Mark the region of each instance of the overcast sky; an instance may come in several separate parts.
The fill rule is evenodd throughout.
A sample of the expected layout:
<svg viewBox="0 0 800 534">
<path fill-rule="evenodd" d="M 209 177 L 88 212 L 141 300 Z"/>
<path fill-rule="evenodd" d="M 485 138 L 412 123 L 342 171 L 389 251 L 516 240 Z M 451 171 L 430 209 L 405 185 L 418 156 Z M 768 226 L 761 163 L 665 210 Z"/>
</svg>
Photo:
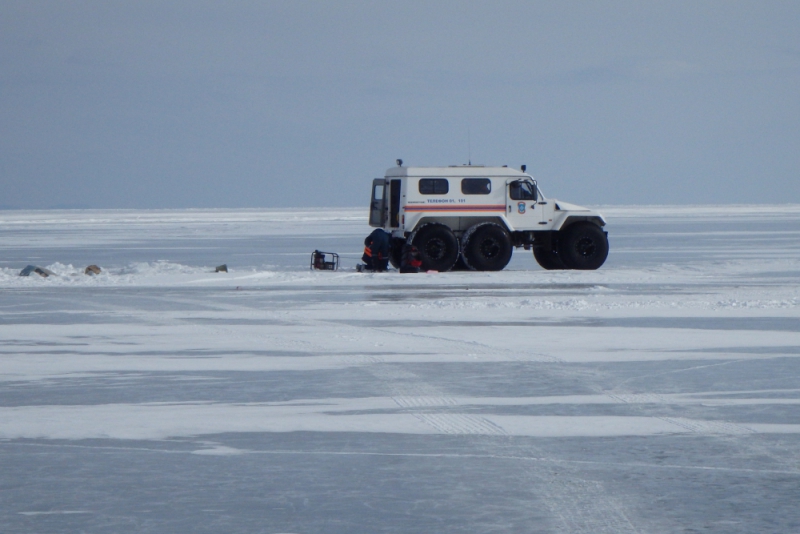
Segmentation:
<svg viewBox="0 0 800 534">
<path fill-rule="evenodd" d="M 87 207 L 104 208 L 367 206 L 371 179 L 380 176 L 400 157 L 409 165 L 476 164 L 517 166 L 525 162 L 547 195 L 582 204 L 800 202 L 800 2 L 677 2 L 456 1 L 452 2 L 335 2 L 71 1 L 43 2 L 1 0 L 0 9 L 0 206 L 7 208 Z"/>
</svg>

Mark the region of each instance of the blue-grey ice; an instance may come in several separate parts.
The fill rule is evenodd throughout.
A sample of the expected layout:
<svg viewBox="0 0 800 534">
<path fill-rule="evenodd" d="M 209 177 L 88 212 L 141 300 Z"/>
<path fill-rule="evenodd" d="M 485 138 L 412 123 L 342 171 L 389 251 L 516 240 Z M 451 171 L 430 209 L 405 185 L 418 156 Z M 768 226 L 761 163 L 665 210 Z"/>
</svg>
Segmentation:
<svg viewBox="0 0 800 534">
<path fill-rule="evenodd" d="M 507 270 L 495 273 L 365 274 L 354 272 L 368 228 L 365 210 L 0 211 L 0 523 L 2 532 L 380 532 L 739 533 L 800 531 L 800 205 L 763 206 L 604 207 L 612 252 L 599 271 L 543 271 L 528 252 L 517 250 Z M 336 251 L 341 257 L 340 271 L 311 271 L 307 260 L 314 249 Z M 19 277 L 19 270 L 32 261 L 59 275 Z M 83 274 L 88 263 L 103 268 L 95 277 Z"/>
</svg>

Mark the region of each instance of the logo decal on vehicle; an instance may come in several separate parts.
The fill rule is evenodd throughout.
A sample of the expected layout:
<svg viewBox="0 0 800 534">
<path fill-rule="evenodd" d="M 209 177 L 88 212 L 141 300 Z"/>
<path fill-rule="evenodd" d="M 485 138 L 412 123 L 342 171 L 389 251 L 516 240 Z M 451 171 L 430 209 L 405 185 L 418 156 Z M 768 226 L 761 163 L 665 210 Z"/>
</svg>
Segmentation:
<svg viewBox="0 0 800 534">
<path fill-rule="evenodd" d="M 524 214 L 526 210 L 526 204 L 523 202 L 519 202 L 518 205 L 518 211 L 520 214 Z"/>
</svg>

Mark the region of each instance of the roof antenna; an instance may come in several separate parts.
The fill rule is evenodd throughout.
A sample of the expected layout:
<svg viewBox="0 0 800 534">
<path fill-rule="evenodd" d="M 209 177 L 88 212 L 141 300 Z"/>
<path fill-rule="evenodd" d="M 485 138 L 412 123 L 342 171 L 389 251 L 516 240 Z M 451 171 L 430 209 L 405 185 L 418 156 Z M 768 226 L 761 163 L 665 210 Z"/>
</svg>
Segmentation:
<svg viewBox="0 0 800 534">
<path fill-rule="evenodd" d="M 470 128 L 468 125 L 468 165 L 471 166 L 471 135 Z"/>
</svg>

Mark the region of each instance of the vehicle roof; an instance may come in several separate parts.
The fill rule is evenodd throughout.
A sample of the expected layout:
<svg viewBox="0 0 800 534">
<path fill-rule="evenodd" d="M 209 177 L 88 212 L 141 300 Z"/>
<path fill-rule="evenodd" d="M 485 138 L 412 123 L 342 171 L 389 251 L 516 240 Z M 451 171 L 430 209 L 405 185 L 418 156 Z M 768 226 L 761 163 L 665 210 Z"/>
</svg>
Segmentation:
<svg viewBox="0 0 800 534">
<path fill-rule="evenodd" d="M 460 166 L 438 167 L 405 167 L 397 166 L 387 169 L 385 177 L 492 177 L 529 177 L 531 176 L 519 170 L 507 167 L 490 167 L 474 165 L 458 165 Z"/>
</svg>

